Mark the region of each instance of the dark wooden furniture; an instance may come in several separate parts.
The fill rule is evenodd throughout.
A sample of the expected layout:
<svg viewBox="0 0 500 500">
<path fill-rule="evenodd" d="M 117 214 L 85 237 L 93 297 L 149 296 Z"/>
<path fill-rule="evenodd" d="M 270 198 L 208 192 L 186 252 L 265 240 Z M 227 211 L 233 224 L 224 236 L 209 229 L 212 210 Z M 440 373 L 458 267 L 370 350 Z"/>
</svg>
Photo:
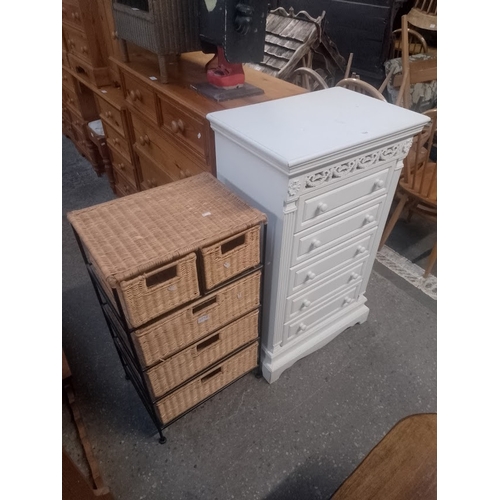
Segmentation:
<svg viewBox="0 0 500 500">
<path fill-rule="evenodd" d="M 398 422 L 367 456 L 351 475 L 344 482 L 330 500 L 350 500 L 359 499 L 382 500 L 431 500 L 437 498 L 437 414 L 419 414 L 410 416 Z"/>
</svg>

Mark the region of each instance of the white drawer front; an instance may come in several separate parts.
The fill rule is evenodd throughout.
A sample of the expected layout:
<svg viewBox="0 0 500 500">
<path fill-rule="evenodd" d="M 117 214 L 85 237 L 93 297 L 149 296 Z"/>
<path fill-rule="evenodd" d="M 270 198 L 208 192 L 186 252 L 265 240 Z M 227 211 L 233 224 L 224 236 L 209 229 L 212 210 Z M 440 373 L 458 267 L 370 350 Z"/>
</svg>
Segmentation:
<svg viewBox="0 0 500 500">
<path fill-rule="evenodd" d="M 364 258 L 370 253 L 376 229 L 376 227 L 367 233 L 339 247 L 337 247 L 313 260 L 305 263 L 292 269 L 289 281 L 288 292 L 289 296 L 309 286 L 313 286 L 327 276 L 354 263 Z"/>
<path fill-rule="evenodd" d="M 343 289 L 351 285 L 357 284 L 362 278 L 367 260 L 367 256 L 363 260 L 348 268 L 341 273 L 325 279 L 318 283 L 314 286 L 309 288 L 304 292 L 287 299 L 286 314 L 286 321 L 297 318 L 301 315 L 306 313 L 313 308 L 319 305 L 338 293 Z"/>
<path fill-rule="evenodd" d="M 364 205 L 314 227 L 310 230 L 299 233 L 294 236 L 292 266 L 321 253 L 335 246 L 348 239 L 356 236 L 367 230 L 377 226 L 383 206 L 385 197 Z"/>
<path fill-rule="evenodd" d="M 305 229 L 350 209 L 370 201 L 372 199 L 386 194 L 387 188 L 389 170 L 388 168 L 368 176 L 335 189 L 318 194 L 301 197 L 299 203 L 297 221 L 297 232 Z"/>
<path fill-rule="evenodd" d="M 283 345 L 300 336 L 304 336 L 313 331 L 315 327 L 324 321 L 328 320 L 332 316 L 338 313 L 343 309 L 355 302 L 359 294 L 360 283 L 356 286 L 345 290 L 340 293 L 327 302 L 311 311 L 310 313 L 302 316 L 285 324 Z"/>
</svg>

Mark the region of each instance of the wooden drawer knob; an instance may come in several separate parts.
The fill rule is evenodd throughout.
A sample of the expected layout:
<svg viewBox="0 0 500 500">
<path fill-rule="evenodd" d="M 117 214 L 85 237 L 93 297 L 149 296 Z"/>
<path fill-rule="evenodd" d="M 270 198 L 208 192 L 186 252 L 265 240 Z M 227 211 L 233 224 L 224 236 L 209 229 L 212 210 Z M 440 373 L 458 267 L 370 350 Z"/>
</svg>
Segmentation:
<svg viewBox="0 0 500 500">
<path fill-rule="evenodd" d="M 313 280 L 316 276 L 315 272 L 309 271 L 306 276 L 308 280 Z"/>
<path fill-rule="evenodd" d="M 68 79 L 66 75 L 63 75 L 63 81 L 67 81 Z"/>
<path fill-rule="evenodd" d="M 140 144 L 144 146 L 145 144 L 149 145 L 150 144 L 150 140 L 148 136 L 148 135 L 145 134 L 144 136 L 140 136 L 139 139 Z"/>
<path fill-rule="evenodd" d="M 153 188 L 157 186 L 158 185 L 156 180 L 153 178 L 154 179 L 150 179 L 147 181 L 147 185 L 151 188 Z"/>
<path fill-rule="evenodd" d="M 125 165 L 122 163 L 120 163 L 117 165 L 120 170 L 124 170 L 125 169 Z"/>
<path fill-rule="evenodd" d="M 132 101 L 136 101 L 137 100 L 142 101 L 142 93 L 139 91 L 141 90 L 135 90 L 130 91 L 130 96 Z"/>
<path fill-rule="evenodd" d="M 113 144 L 118 145 L 119 143 L 119 139 L 115 138 L 112 140 Z"/>
<path fill-rule="evenodd" d="M 112 117 L 112 113 L 110 111 L 106 111 L 105 114 L 105 115 L 107 118 L 111 118 Z"/>
<path fill-rule="evenodd" d="M 320 213 L 323 213 L 327 211 L 328 205 L 326 203 L 322 202 L 318 204 L 318 209 Z"/>
<path fill-rule="evenodd" d="M 113 40 L 117 40 L 118 38 L 118 32 L 116 31 L 112 31 L 111 34 L 111 36 Z"/>
<path fill-rule="evenodd" d="M 82 46 L 81 48 L 81 52 L 84 53 L 88 53 L 88 49 L 87 46 Z"/>
<path fill-rule="evenodd" d="M 186 176 L 185 172 L 182 170 L 180 170 L 179 175 L 180 178 L 185 178 Z"/>
<path fill-rule="evenodd" d="M 74 99 L 73 98 L 69 98 L 68 101 L 68 103 L 73 103 L 74 101 Z"/>
<path fill-rule="evenodd" d="M 175 121 L 174 119 L 171 123 L 171 130 L 175 133 L 181 132 L 182 133 L 184 132 L 185 128 L 183 121 L 179 119 L 180 120 Z"/>
</svg>

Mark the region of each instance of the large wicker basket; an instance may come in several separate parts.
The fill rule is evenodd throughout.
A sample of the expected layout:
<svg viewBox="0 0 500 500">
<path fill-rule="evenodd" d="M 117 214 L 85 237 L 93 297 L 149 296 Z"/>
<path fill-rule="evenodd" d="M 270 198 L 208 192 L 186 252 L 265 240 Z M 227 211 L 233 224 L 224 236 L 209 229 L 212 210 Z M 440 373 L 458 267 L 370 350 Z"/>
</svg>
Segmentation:
<svg viewBox="0 0 500 500">
<path fill-rule="evenodd" d="M 204 173 L 189 178 L 81 210 L 70 212 L 68 218 L 81 240 L 107 290 L 117 289 L 128 321 L 132 327 L 138 327 L 180 305 L 196 298 L 199 294 L 199 287 L 194 278 L 195 264 L 191 254 L 231 238 L 265 222 L 265 214 L 249 206 L 209 173 Z"/>
<path fill-rule="evenodd" d="M 197 343 L 183 350 L 157 365 L 145 373 L 146 381 L 152 397 L 156 399 L 230 354 L 230 353 L 258 338 L 258 309 L 250 313 L 203 339 Z"/>
<path fill-rule="evenodd" d="M 198 300 L 184 308 L 169 314 L 164 318 L 133 332 L 132 337 L 141 364 L 145 368 L 164 360 L 172 355 L 258 307 L 260 302 L 260 286 L 261 272 L 258 271 Z"/>
<path fill-rule="evenodd" d="M 162 423 L 166 424 L 197 404 L 249 371 L 257 366 L 258 342 L 255 343 L 216 366 L 208 370 L 192 381 L 181 387 L 156 403 L 155 406 L 157 414 Z"/>
</svg>

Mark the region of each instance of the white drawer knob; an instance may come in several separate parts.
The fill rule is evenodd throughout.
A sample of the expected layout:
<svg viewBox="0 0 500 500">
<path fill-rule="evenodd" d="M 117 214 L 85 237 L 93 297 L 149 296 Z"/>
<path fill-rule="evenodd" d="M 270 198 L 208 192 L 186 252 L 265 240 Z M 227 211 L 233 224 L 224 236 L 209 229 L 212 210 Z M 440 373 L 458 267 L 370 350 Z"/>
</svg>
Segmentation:
<svg viewBox="0 0 500 500">
<path fill-rule="evenodd" d="M 298 328 L 299 331 L 305 331 L 307 327 L 308 326 L 304 323 L 301 323 Z"/>
<path fill-rule="evenodd" d="M 319 212 L 323 213 L 327 211 L 328 205 L 326 203 L 322 202 L 318 204 L 318 208 Z"/>
<path fill-rule="evenodd" d="M 352 275 L 350 276 L 351 280 L 355 280 L 359 278 L 360 276 L 360 275 L 354 272 L 350 274 Z"/>
<path fill-rule="evenodd" d="M 384 181 L 380 179 L 379 179 L 375 181 L 375 188 L 378 189 L 382 188 L 384 185 Z"/>
<path fill-rule="evenodd" d="M 318 248 L 321 244 L 321 242 L 317 239 L 313 239 L 311 243 L 313 248 Z"/>
<path fill-rule="evenodd" d="M 315 272 L 309 271 L 306 276 L 308 280 L 313 280 L 316 276 Z"/>
<path fill-rule="evenodd" d="M 344 305 L 348 305 L 352 303 L 353 301 L 354 303 L 354 299 L 350 297 L 345 297 L 344 301 Z"/>
<path fill-rule="evenodd" d="M 308 308 L 311 304 L 311 301 L 310 301 L 307 299 L 305 299 L 302 304 L 303 309 L 304 308 Z"/>
<path fill-rule="evenodd" d="M 365 216 L 365 223 L 372 223 L 375 219 L 376 218 L 372 215 L 369 215 L 369 214 Z"/>
<path fill-rule="evenodd" d="M 361 245 L 360 244 L 357 248 L 357 252 L 360 253 L 364 253 L 366 250 L 366 248 Z"/>
</svg>

